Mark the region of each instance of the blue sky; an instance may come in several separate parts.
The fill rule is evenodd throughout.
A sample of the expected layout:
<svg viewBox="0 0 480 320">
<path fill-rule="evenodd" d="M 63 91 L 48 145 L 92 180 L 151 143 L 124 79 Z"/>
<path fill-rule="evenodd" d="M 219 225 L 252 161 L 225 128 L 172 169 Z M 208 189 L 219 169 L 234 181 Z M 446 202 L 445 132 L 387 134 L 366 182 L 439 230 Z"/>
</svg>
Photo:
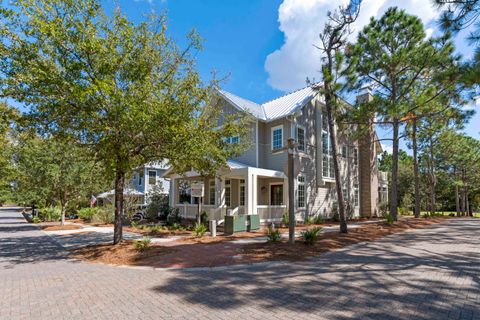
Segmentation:
<svg viewBox="0 0 480 320">
<path fill-rule="evenodd" d="M 242 1 L 226 0 L 206 0 L 202 1 L 174 0 L 122 0 L 118 2 L 126 14 L 132 19 L 139 20 L 153 10 L 157 12 L 166 12 L 168 16 L 169 32 L 179 43 L 183 43 L 185 34 L 194 27 L 205 40 L 204 49 L 198 56 L 198 65 L 204 79 L 209 79 L 213 70 L 227 78 L 223 85 L 224 89 L 250 100 L 261 103 L 304 86 L 306 77 L 319 79 L 319 51 L 312 46 L 318 41 L 317 36 L 326 19 L 326 12 L 347 0 L 246 0 Z M 435 35 L 440 33 L 437 22 L 439 12 L 432 5 L 431 0 L 363 0 L 361 14 L 357 22 L 357 30 L 367 23 L 371 16 L 380 16 L 389 6 L 399 6 L 408 12 L 419 16 L 423 20 L 428 35 Z M 467 32 L 462 32 L 456 38 L 457 51 L 467 58 L 472 55 L 473 49 L 463 40 Z M 480 139 L 480 115 L 476 115 L 467 126 L 465 132 Z M 389 130 L 379 129 L 380 137 L 390 137 Z M 109 8 L 114 7 L 114 2 L 109 0 L 104 3 Z M 385 140 L 384 145 L 392 144 Z"/>
<path fill-rule="evenodd" d="M 180 45 L 185 42 L 185 35 L 194 27 L 205 40 L 203 51 L 198 54 L 198 66 L 204 80 L 211 79 L 211 72 L 215 70 L 219 76 L 226 77 L 222 87 L 230 92 L 259 103 L 264 102 L 304 86 L 306 77 L 319 80 L 320 53 L 314 46 L 318 41 L 318 35 L 326 20 L 326 13 L 349 0 L 116 0 L 102 0 L 108 13 L 118 4 L 127 16 L 135 21 L 139 21 L 152 12 L 166 12 L 168 19 L 168 32 Z M 398 6 L 420 17 L 425 25 L 428 35 L 435 35 L 440 33 L 437 23 L 439 12 L 432 4 L 432 0 L 362 0 L 361 13 L 356 22 L 356 30 L 367 24 L 371 16 L 380 17 L 389 6 Z M 474 50 L 463 41 L 468 31 L 459 34 L 456 39 L 457 51 L 467 58 L 471 56 Z M 466 133 L 480 139 L 480 114 L 477 114 L 466 127 Z M 389 130 L 378 129 L 380 137 L 388 138 L 391 134 Z M 390 142 L 386 140 L 383 144 L 389 149 Z M 351 40 L 356 39 L 353 33 Z"/>
</svg>

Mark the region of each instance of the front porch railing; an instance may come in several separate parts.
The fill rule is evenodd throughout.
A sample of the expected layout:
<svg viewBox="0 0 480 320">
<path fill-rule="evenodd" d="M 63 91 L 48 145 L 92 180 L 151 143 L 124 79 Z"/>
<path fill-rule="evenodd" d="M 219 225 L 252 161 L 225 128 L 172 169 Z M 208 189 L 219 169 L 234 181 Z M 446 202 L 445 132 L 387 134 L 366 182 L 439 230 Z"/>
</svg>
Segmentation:
<svg viewBox="0 0 480 320">
<path fill-rule="evenodd" d="M 287 209 L 287 205 L 280 205 L 276 206 L 270 205 L 258 205 L 257 208 L 257 213 L 260 217 L 260 221 L 263 222 L 277 222 L 282 220 L 282 217 L 284 213 L 285 213 Z"/>
<path fill-rule="evenodd" d="M 271 206 L 273 205 L 257 205 L 257 213 L 260 217 L 260 221 L 264 223 L 269 222 L 278 222 L 282 220 L 282 215 L 288 210 L 286 205 Z M 222 207 L 216 207 L 212 205 L 202 205 L 202 212 L 206 211 L 209 220 L 215 220 L 218 222 L 223 221 L 225 216 L 230 208 Z M 177 204 L 175 207 L 179 209 L 180 216 L 185 219 L 196 219 L 198 210 L 198 204 Z M 238 215 L 248 214 L 243 206 L 241 207 L 231 208 L 233 214 Z"/>
</svg>

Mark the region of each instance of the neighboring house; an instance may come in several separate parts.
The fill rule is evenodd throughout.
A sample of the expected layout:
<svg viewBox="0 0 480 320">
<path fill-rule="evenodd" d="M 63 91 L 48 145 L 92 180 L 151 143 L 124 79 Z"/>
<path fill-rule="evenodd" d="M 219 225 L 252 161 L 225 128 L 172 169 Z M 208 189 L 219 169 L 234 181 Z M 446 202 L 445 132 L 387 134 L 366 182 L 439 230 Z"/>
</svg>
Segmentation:
<svg viewBox="0 0 480 320">
<path fill-rule="evenodd" d="M 144 205 L 148 204 L 149 195 L 155 192 L 161 193 L 167 195 L 170 193 L 170 180 L 162 177 L 169 168 L 168 161 L 157 161 L 148 163 L 139 167 L 134 170 L 131 180 L 125 185 L 124 197 L 129 198 L 136 203 Z M 109 202 L 113 204 L 115 191 L 111 190 L 97 196 L 101 203 Z"/>
<path fill-rule="evenodd" d="M 157 192 L 162 193 L 168 195 L 170 192 L 170 180 L 163 177 L 164 173 L 169 169 L 169 165 L 167 161 L 157 161 L 148 163 L 136 169 L 134 172 L 129 186 L 139 192 L 141 192 L 144 196 L 143 200 L 144 204 L 148 204 L 148 198 L 150 193 Z"/>
<path fill-rule="evenodd" d="M 278 221 L 287 210 L 288 200 L 287 158 L 287 140 L 294 137 L 298 144 L 296 156 L 296 168 L 294 184 L 296 199 L 295 208 L 297 219 L 302 220 L 307 216 L 320 215 L 331 218 L 336 210 L 336 192 L 332 156 L 323 98 L 317 85 L 304 88 L 262 104 L 258 104 L 224 91 L 219 91 L 218 96 L 212 103 L 221 104 L 224 114 L 240 113 L 249 113 L 251 118 L 250 132 L 251 146 L 240 156 L 228 162 L 228 167 L 218 171 L 216 177 L 202 178 L 193 170 L 182 175 L 176 174 L 173 167 L 164 176 L 172 178 L 170 205 L 179 208 L 185 217 L 194 218 L 197 211 L 196 199 L 190 198 L 188 185 L 194 181 L 204 181 L 205 193 L 202 206 L 211 219 L 222 220 L 228 209 L 234 214 L 259 214 L 262 221 Z M 343 193 L 352 210 L 353 216 L 370 216 L 378 214 L 379 202 L 387 200 L 387 186 L 386 173 L 378 172 L 377 157 L 382 151 L 373 128 L 369 136 L 361 143 L 348 139 L 345 131 L 337 131 Z M 239 137 L 231 137 L 226 140 L 233 144 L 239 142 Z M 370 95 L 366 94 L 357 99 L 368 99 Z"/>
</svg>

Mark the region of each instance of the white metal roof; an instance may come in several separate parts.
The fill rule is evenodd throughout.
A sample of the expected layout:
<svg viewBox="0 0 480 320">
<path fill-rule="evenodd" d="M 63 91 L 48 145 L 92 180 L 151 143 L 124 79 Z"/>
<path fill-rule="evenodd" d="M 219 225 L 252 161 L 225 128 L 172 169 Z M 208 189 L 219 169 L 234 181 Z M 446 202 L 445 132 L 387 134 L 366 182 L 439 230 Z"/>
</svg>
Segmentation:
<svg viewBox="0 0 480 320">
<path fill-rule="evenodd" d="M 265 121 L 270 121 L 284 117 L 297 111 L 318 94 L 318 84 L 306 87 L 280 97 L 262 104 L 259 104 L 237 96 L 224 90 L 219 90 L 220 94 L 236 107 L 251 114 L 258 119 Z"/>
<path fill-rule="evenodd" d="M 223 90 L 219 90 L 220 94 L 235 106 L 238 108 L 251 114 L 255 117 L 259 119 L 266 120 L 264 111 L 262 106 L 249 100 L 242 98 L 231 93 Z"/>
</svg>

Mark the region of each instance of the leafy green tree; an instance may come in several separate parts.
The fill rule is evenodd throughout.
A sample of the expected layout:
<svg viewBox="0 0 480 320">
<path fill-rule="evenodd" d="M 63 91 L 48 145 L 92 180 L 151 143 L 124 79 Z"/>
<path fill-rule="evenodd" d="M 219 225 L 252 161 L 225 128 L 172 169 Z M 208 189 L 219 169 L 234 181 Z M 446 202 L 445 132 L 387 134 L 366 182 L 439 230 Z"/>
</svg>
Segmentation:
<svg viewBox="0 0 480 320">
<path fill-rule="evenodd" d="M 344 62 L 344 51 L 347 44 L 347 38 L 351 31 L 350 27 L 355 21 L 358 16 L 360 8 L 360 1 L 352 1 L 346 6 L 341 6 L 335 11 L 327 13 L 329 19 L 320 35 L 321 45 L 319 49 L 323 52 L 321 69 L 323 81 L 323 93 L 325 97 L 326 112 L 332 156 L 338 203 L 338 210 L 340 221 L 340 233 L 347 233 L 347 218 L 342 189 L 342 180 L 340 176 L 340 171 L 337 148 L 337 141 L 335 129 L 335 120 L 339 114 L 341 108 L 340 103 L 342 100 L 337 96 L 341 88 L 339 80 L 346 68 Z"/>
<path fill-rule="evenodd" d="M 464 73 L 464 77 L 463 79 L 467 84 L 474 85 L 480 84 L 480 4 L 480 0 L 434 0 L 438 7 L 444 9 L 443 13 L 440 19 L 443 29 L 455 33 L 463 29 L 473 26 L 473 31 L 469 34 L 468 39 L 475 47 L 476 52 L 471 62 L 465 64 L 463 69 Z"/>
<path fill-rule="evenodd" d="M 189 33 L 186 48 L 181 50 L 168 35 L 165 17 L 152 16 L 147 20 L 137 24 L 132 22 L 118 9 L 110 16 L 105 15 L 98 0 L 69 1 L 65 0 L 18 0 L 13 11 L 2 10 L 2 33 L 5 39 L 0 45 L 1 80 L 1 96 L 13 98 L 31 108 L 30 116 L 38 123 L 38 127 L 55 136 L 65 137 L 89 149 L 115 179 L 115 218 L 114 245 L 122 239 L 123 194 L 126 174 L 143 163 L 166 158 L 180 173 L 193 168 L 202 173 L 211 174 L 229 158 L 242 151 L 239 145 L 227 145 L 222 138 L 235 135 L 246 135 L 244 118 L 234 119 L 230 117 L 221 128 L 216 128 L 221 106 L 209 105 L 216 83 L 204 84 L 195 67 L 195 54 L 201 47 L 201 40 L 195 32 Z"/>
<path fill-rule="evenodd" d="M 15 174 L 15 169 L 12 165 L 12 140 L 11 131 L 17 117 L 17 112 L 5 103 L 0 103 L 0 205 L 4 202 L 12 199 L 12 185 Z"/>
<path fill-rule="evenodd" d="M 439 137 L 439 143 L 438 147 L 439 151 L 439 160 L 447 173 L 451 176 L 455 190 L 455 200 L 458 213 L 464 214 L 471 213 L 470 202 L 471 197 L 475 198 L 480 186 L 480 141 L 474 138 L 452 130 L 448 130 Z"/>
<path fill-rule="evenodd" d="M 434 38 L 427 39 L 422 22 L 419 18 L 408 14 L 397 8 L 389 8 L 379 20 L 372 18 L 370 22 L 358 35 L 357 43 L 348 49 L 348 61 L 352 71 L 349 81 L 352 89 L 357 89 L 368 85 L 373 89 L 374 99 L 368 106 L 378 115 L 379 124 L 391 126 L 393 130 L 392 178 L 390 202 L 390 214 L 397 220 L 398 192 L 398 162 L 399 142 L 401 137 L 400 130 L 404 124 L 406 117 L 426 103 L 434 101 L 439 95 L 431 95 L 421 104 L 412 104 L 411 96 L 414 92 L 416 96 L 426 96 L 417 90 L 431 90 L 438 78 L 450 76 L 455 73 L 447 66 L 454 66 L 453 46 L 448 37 Z M 438 71 L 445 67 L 443 74 Z"/>
<path fill-rule="evenodd" d="M 87 199 L 90 195 L 98 192 L 110 184 L 103 168 L 91 158 L 85 149 L 73 144 L 49 137 L 44 138 L 34 135 L 22 134 L 15 148 L 15 155 L 17 171 L 17 186 L 15 190 L 19 200 L 24 203 L 35 203 L 45 205 L 59 205 L 61 210 L 61 223 L 64 224 L 66 209 L 70 202 L 77 199 Z"/>
</svg>

